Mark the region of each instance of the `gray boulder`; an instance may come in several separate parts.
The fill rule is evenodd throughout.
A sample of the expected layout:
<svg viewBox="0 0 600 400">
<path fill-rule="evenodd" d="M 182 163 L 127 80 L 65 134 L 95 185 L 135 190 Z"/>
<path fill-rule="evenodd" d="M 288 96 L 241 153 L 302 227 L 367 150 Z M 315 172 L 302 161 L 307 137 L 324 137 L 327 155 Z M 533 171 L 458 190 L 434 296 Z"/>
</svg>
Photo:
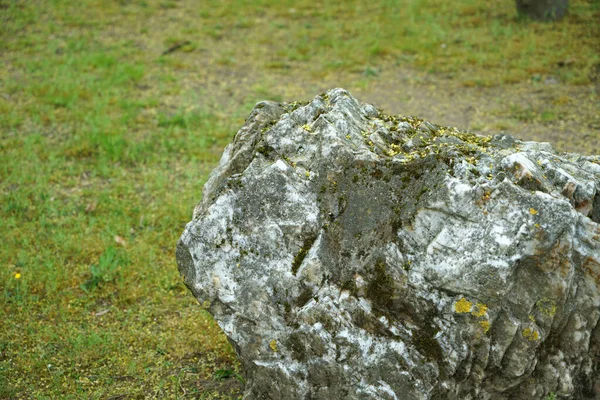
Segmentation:
<svg viewBox="0 0 600 400">
<path fill-rule="evenodd" d="M 484 137 L 410 117 L 389 116 L 369 104 L 361 104 L 343 89 L 335 89 L 314 98 L 310 103 L 258 103 L 204 186 L 204 194 L 177 245 L 177 264 L 188 288 L 210 312 L 233 344 L 247 377 L 244 399 L 496 399 L 599 398 L 600 387 L 600 157 L 556 153 L 548 143 L 522 142 L 506 135 Z"/>
</svg>

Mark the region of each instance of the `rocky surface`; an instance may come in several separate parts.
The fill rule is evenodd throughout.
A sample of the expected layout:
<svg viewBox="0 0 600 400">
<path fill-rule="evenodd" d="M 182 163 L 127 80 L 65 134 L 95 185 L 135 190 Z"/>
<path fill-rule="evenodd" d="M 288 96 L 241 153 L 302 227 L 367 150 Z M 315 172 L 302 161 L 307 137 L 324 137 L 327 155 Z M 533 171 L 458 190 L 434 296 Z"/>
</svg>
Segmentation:
<svg viewBox="0 0 600 400">
<path fill-rule="evenodd" d="M 548 143 L 521 142 L 509 136 L 483 137 L 409 117 L 388 116 L 369 104 L 361 104 L 343 89 L 334 89 L 307 103 L 258 103 L 204 186 L 204 195 L 177 246 L 177 263 L 187 286 L 213 316 L 232 343 L 243 364 L 247 381 L 244 399 L 498 399 L 596 398 L 600 397 L 600 158 L 556 153 Z"/>
</svg>

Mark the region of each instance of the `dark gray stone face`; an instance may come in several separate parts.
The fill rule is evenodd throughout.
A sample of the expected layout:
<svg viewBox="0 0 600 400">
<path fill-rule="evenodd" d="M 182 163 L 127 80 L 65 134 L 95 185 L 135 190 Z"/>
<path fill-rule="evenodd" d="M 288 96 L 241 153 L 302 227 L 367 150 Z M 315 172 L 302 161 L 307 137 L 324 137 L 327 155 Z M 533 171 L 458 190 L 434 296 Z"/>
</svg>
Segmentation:
<svg viewBox="0 0 600 400">
<path fill-rule="evenodd" d="M 483 137 L 412 118 L 388 116 L 368 104 L 361 104 L 343 89 L 334 89 L 305 104 L 258 103 L 204 186 L 204 195 L 177 246 L 178 267 L 193 295 L 206 306 L 232 342 L 244 366 L 247 381 L 244 399 L 495 399 L 598 398 L 600 364 L 600 158 L 556 153 L 548 143 L 521 142 L 509 136 Z"/>
</svg>

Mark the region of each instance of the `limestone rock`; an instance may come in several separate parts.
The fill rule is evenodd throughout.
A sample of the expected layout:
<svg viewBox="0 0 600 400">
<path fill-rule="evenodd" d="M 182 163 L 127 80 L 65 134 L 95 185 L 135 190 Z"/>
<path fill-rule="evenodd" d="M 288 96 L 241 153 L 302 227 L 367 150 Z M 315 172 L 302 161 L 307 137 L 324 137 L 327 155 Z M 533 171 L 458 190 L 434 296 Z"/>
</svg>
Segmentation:
<svg viewBox="0 0 600 400">
<path fill-rule="evenodd" d="M 177 245 L 178 267 L 192 293 L 208 309 L 232 343 L 243 364 L 247 380 L 244 399 L 497 399 L 598 398 L 600 381 L 600 158 L 556 153 L 548 143 L 523 142 L 506 135 L 483 137 L 409 117 L 387 116 L 369 104 L 362 104 L 341 88 L 317 96 L 309 103 L 258 103 L 205 184 L 203 197 Z"/>
</svg>

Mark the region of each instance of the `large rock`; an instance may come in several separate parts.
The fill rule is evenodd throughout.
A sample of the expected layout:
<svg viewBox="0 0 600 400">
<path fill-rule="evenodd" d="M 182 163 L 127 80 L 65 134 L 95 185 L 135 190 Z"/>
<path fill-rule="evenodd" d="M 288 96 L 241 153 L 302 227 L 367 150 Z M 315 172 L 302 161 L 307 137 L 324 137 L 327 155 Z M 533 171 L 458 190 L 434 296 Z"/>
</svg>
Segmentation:
<svg viewBox="0 0 600 400">
<path fill-rule="evenodd" d="M 247 380 L 244 399 L 499 399 L 594 398 L 599 396 L 600 342 L 600 158 L 557 153 L 546 143 L 522 142 L 505 135 L 483 137 L 409 117 L 387 116 L 369 104 L 361 104 L 347 92 L 337 88 L 306 103 L 258 103 L 204 186 L 204 195 L 177 246 L 177 261 L 187 286 L 208 309 L 232 343 L 243 364 Z"/>
</svg>

